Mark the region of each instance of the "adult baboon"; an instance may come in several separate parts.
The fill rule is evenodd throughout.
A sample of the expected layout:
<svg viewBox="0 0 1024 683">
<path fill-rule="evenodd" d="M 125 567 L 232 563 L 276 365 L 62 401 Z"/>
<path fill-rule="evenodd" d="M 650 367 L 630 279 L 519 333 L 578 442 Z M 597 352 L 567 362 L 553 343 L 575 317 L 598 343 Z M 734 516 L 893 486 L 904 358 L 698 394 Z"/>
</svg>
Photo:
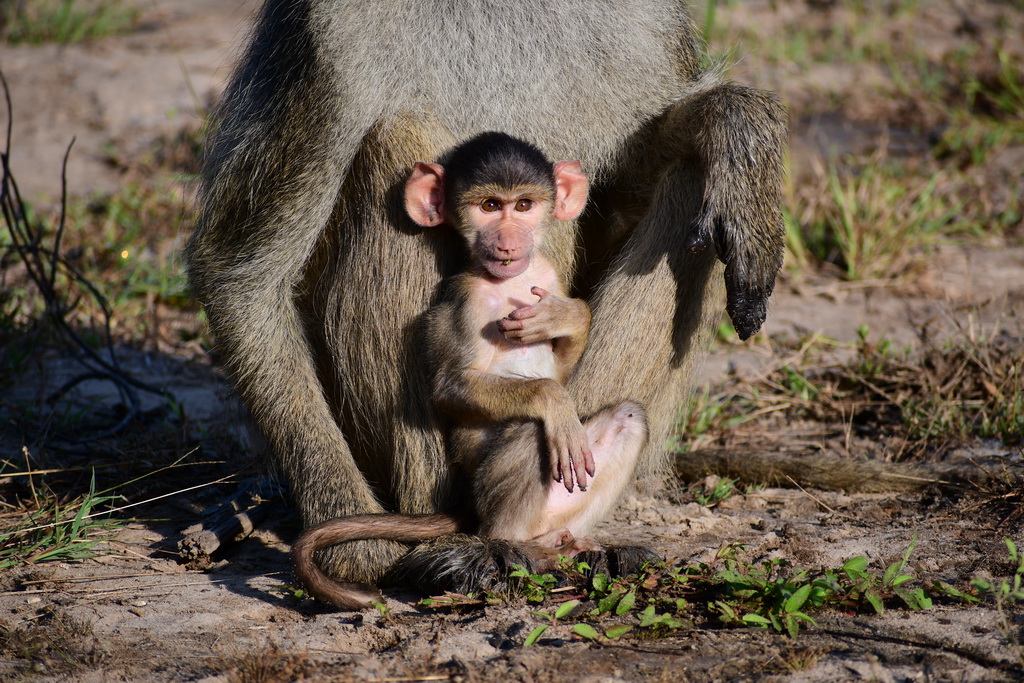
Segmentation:
<svg viewBox="0 0 1024 683">
<path fill-rule="evenodd" d="M 422 362 L 422 315 L 436 299 L 441 279 L 459 270 L 465 251 L 456 236 L 415 226 L 402 210 L 402 190 L 408 169 L 418 160 L 441 160 L 456 143 L 490 129 L 530 140 L 551 159 L 579 159 L 593 183 L 588 210 L 577 224 L 558 225 L 546 239 L 559 270 L 576 273 L 572 294 L 588 299 L 593 315 L 589 345 L 567 386 L 582 416 L 611 404 L 634 399 L 646 408 L 652 438 L 642 458 L 647 471 L 656 470 L 700 352 L 702 332 L 718 314 L 716 255 L 724 264 L 728 312 L 744 339 L 759 329 L 782 257 L 780 194 L 786 114 L 771 94 L 730 84 L 704 66 L 699 34 L 682 5 L 664 0 L 527 0 L 512 2 L 266 0 L 251 41 L 227 88 L 205 170 L 203 210 L 187 254 L 192 292 L 205 307 L 220 359 L 285 472 L 306 527 L 342 515 L 383 512 L 424 513 L 451 510 L 467 492 L 450 464 Z M 318 558 L 328 573 L 374 583 L 408 548 L 392 541 L 363 541 L 329 550 Z M 448 549 L 442 562 L 458 563 L 459 554 Z"/>
</svg>

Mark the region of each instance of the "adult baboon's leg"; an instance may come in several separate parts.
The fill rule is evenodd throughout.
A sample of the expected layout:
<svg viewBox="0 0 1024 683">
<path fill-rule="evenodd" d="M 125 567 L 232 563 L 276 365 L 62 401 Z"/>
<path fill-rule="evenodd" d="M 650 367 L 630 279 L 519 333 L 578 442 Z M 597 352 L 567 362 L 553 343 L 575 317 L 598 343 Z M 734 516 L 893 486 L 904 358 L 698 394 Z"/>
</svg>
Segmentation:
<svg viewBox="0 0 1024 683">
<path fill-rule="evenodd" d="M 770 93 L 718 82 L 714 73 L 694 81 L 691 91 L 635 139 L 632 149 L 627 150 L 612 196 L 627 197 L 632 182 L 639 196 L 650 197 L 646 210 L 642 209 L 619 254 L 591 297 L 593 317 L 589 346 L 569 385 L 582 413 L 607 401 L 637 400 L 648 409 L 651 438 L 644 461 L 648 471 L 662 469 L 667 439 L 689 394 L 690 383 L 705 354 L 706 336 L 719 315 L 720 269 L 715 266 L 715 256 L 724 263 L 728 311 L 741 338 L 747 338 L 760 328 L 782 259 L 784 239 L 781 211 L 782 160 L 786 136 L 785 111 Z M 624 211 L 628 225 L 629 210 L 616 205 L 607 212 Z M 654 187 L 648 196 L 644 182 Z"/>
<path fill-rule="evenodd" d="M 681 164 L 668 168 L 657 183 L 646 213 L 640 218 L 591 299 L 592 323 L 589 344 L 568 386 L 581 414 L 587 414 L 606 404 L 634 400 L 646 408 L 650 436 L 639 466 L 642 473 L 660 472 L 664 465 L 667 439 L 677 421 L 680 410 L 688 394 L 690 382 L 705 352 L 707 332 L 720 313 L 717 295 L 720 285 L 713 253 L 691 253 L 682 246 L 691 224 L 697 219 L 703 179 L 694 164 Z"/>
<path fill-rule="evenodd" d="M 204 171 L 203 210 L 186 252 L 190 285 L 197 300 L 203 304 L 216 342 L 219 362 L 225 368 L 286 475 L 305 525 L 343 514 L 383 512 L 375 494 L 354 461 L 350 447 L 327 400 L 322 365 L 317 363 L 315 334 L 297 303 L 305 271 L 328 230 L 344 228 L 333 223 L 338 199 L 351 162 L 379 112 L 350 98 L 334 67 L 317 47 L 308 3 L 267 2 L 247 52 L 228 87 Z M 373 543 L 355 551 L 362 555 L 351 578 L 370 581 L 405 548 L 396 544 Z M 320 127 L 314 132 L 305 123 L 314 119 Z"/>
<path fill-rule="evenodd" d="M 687 239 L 686 247 L 697 252 L 710 246 L 726 267 L 727 310 L 741 339 L 747 339 L 759 330 L 766 317 L 767 304 L 783 261 L 785 233 L 781 209 L 787 124 L 786 111 L 773 93 L 732 84 L 722 84 L 696 90 L 692 95 L 676 104 L 661 120 L 654 142 L 662 148 L 697 158 L 703 171 L 703 195 L 695 226 Z"/>
</svg>

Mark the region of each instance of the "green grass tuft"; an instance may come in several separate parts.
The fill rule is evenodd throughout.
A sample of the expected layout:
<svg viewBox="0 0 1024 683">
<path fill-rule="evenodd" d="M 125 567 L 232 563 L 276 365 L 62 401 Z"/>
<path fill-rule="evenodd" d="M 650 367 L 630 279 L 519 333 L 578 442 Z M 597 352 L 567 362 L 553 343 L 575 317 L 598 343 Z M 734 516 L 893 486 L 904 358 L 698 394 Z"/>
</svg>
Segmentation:
<svg viewBox="0 0 1024 683">
<path fill-rule="evenodd" d="M 125 521 L 93 516 L 113 501 L 120 500 L 120 496 L 106 495 L 95 492 L 95 475 L 92 476 L 88 493 L 71 502 L 62 502 L 55 496 L 35 496 L 36 510 L 19 520 L 16 525 L 0 532 L 0 569 L 7 569 L 21 565 L 89 558 L 97 553 L 99 545 L 109 539 L 115 531 L 123 527 Z"/>
<path fill-rule="evenodd" d="M 6 42 L 13 44 L 31 44 L 52 43 L 69 44 L 116 34 L 129 30 L 137 20 L 139 13 L 137 9 L 124 6 L 120 0 L 0 0 L 0 33 Z"/>
</svg>

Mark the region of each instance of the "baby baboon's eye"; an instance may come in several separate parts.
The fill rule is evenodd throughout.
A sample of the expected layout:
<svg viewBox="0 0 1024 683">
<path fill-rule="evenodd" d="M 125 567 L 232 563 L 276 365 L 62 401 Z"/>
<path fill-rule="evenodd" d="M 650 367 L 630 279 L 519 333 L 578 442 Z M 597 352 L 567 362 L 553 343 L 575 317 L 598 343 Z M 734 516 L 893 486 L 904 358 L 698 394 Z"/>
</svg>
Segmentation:
<svg viewBox="0 0 1024 683">
<path fill-rule="evenodd" d="M 528 211 L 532 208 L 534 204 L 533 200 L 523 198 L 525 199 L 521 199 L 516 203 L 515 210 L 519 212 L 523 212 Z"/>
<path fill-rule="evenodd" d="M 494 198 L 489 198 L 480 203 L 481 209 L 485 212 L 494 212 L 500 210 L 501 206 L 501 202 Z"/>
</svg>

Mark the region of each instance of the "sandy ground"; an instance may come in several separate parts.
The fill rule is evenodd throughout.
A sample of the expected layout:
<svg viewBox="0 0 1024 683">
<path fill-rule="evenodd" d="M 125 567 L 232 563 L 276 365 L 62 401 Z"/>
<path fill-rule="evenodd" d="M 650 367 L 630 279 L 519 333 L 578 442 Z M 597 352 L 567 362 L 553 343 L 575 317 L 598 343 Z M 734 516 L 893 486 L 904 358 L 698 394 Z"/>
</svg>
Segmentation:
<svg viewBox="0 0 1024 683">
<path fill-rule="evenodd" d="M 1016 633 L 1024 623 L 1019 614 L 999 614 L 991 607 L 938 606 L 924 613 L 890 609 L 884 616 L 825 613 L 797 639 L 750 629 L 693 628 L 662 639 L 590 644 L 557 629 L 533 648 L 522 648 L 524 637 L 541 621 L 524 605 L 500 605 L 453 614 L 417 608 L 418 595 L 388 592 L 388 613 L 338 613 L 293 598 L 278 587 L 292 581 L 288 553 L 299 524 L 283 503 L 267 523 L 205 571 L 187 570 L 174 555 L 180 530 L 195 521 L 197 509 L 224 496 L 222 487 L 179 496 L 145 515 L 158 520 L 134 523 L 116 535 L 112 554 L 86 561 L 9 571 L 0 584 L 0 621 L 13 628 L 52 623 L 55 613 L 91 623 L 91 634 L 76 646 L 71 662 L 55 656 L 28 665 L 24 659 L 0 659 L 0 676 L 38 680 L 285 680 L 304 677 L 322 680 L 646 680 L 983 681 L 1020 679 L 1021 647 L 1008 645 L 1002 615 Z M 23 192 L 41 202 L 58 195 L 60 160 L 72 135 L 78 138 L 68 166 L 68 188 L 73 193 L 115 189 L 127 180 L 123 159 L 145 154 L 157 140 L 199 120 L 196 112 L 213 101 L 227 75 L 234 48 L 253 12 L 253 3 L 240 0 L 165 0 L 143 3 L 140 28 L 130 34 L 80 46 L 0 47 L 0 63 L 10 85 L 15 115 L 13 160 Z M 746 543 L 750 558 L 784 557 L 802 566 L 838 565 L 852 556 L 866 555 L 878 569 L 898 559 L 916 535 L 917 545 L 910 566 L 919 575 L 960 585 L 974 575 L 1010 575 L 1002 538 L 1017 533 L 943 495 L 865 495 L 768 489 L 732 497 L 712 511 L 667 490 L 655 496 L 630 495 L 597 537 L 650 545 L 669 557 L 710 563 L 725 543 Z M 770 336 L 798 336 L 817 331 L 839 339 L 854 339 L 858 324 L 869 323 L 873 332 L 911 344 L 923 324 L 948 331 L 959 325 L 1000 326 L 1019 332 L 1024 288 L 1024 248 L 942 247 L 912 292 L 849 285 L 825 278 L 780 283 L 766 328 Z M 125 349 L 125 361 L 149 381 L 170 388 L 184 403 L 190 420 L 211 432 L 236 431 L 238 416 L 221 381 L 209 365 Z M 728 368 L 754 375 L 772 358 L 765 343 L 714 352 L 706 366 L 705 379 L 716 382 Z M 34 359 L 37 381 L 24 391 L 43 395 L 75 370 L 60 361 Z M 820 428 L 805 432 L 824 447 L 842 438 Z"/>
</svg>

